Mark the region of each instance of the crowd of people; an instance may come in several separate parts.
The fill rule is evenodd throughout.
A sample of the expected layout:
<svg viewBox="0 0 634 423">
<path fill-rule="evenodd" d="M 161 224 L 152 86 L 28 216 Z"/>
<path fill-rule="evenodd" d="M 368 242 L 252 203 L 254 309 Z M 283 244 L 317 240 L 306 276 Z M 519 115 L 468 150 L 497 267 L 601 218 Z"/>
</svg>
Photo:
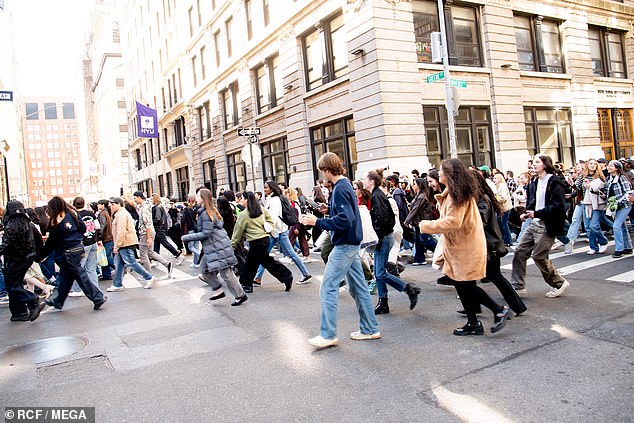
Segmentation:
<svg viewBox="0 0 634 423">
<path fill-rule="evenodd" d="M 200 269 L 199 278 L 212 288 L 211 302 L 225 298 L 224 284 L 233 299 L 232 306 L 244 305 L 267 271 L 289 291 L 294 286 L 314 281 L 305 264 L 311 261 L 310 243 L 326 265 L 320 291 L 322 313 L 320 334 L 308 342 L 318 348 L 337 345 L 336 318 L 339 293 L 349 289 L 359 312 L 359 330 L 349 336 L 356 341 L 381 338 L 376 315 L 389 313 L 388 286 L 407 295 L 411 310 L 416 307 L 421 287 L 400 277 L 406 266 L 432 265 L 442 273 L 436 283 L 455 287 L 468 322 L 453 332 L 457 336 L 485 334 L 478 317 L 482 304 L 493 313 L 493 334 L 505 327 L 507 320 L 528 310 L 521 297 L 526 291 L 526 264 L 532 258 L 550 289 L 545 293 L 548 298 L 560 297 L 570 285 L 549 260 L 549 251 L 562 247 L 569 255 L 584 227 L 589 241 L 588 255 L 607 253 L 609 235 L 614 236 L 614 259 L 633 253 L 627 222 L 634 200 L 632 160 L 591 159 L 580 161 L 570 170 L 546 155 L 537 154 L 517 177 L 485 165 L 468 168 L 458 159 L 443 160 L 439 167 L 422 174 L 413 169 L 410 176 L 381 169 L 368 171 L 362 180 L 351 181 L 344 175 L 342 159 L 333 153 L 325 153 L 317 163 L 323 176 L 308 197 L 300 190 L 268 179 L 262 192 L 220 190 L 216 199 L 207 188 L 201 188 L 184 203 L 165 208 L 157 193 L 148 198 L 144 192 L 88 204 L 79 196 L 70 204 L 54 196 L 45 208 L 27 209 L 18 201 L 9 201 L 3 215 L 4 233 L 0 252 L 4 257 L 3 273 L 12 321 L 34 321 L 46 305 L 62 310 L 67 296 L 86 296 L 98 311 L 108 299 L 99 287 L 99 280 L 113 280 L 108 293 L 124 291 L 123 279 L 125 271 L 136 271 L 145 289 L 156 286 L 151 261 L 161 264 L 169 277 L 186 254 L 194 257 L 191 266 Z M 476 282 L 493 282 L 507 304 L 497 303 Z M 500 271 L 501 258 L 513 251 L 510 282 Z M 289 264 L 295 264 L 302 276 L 295 282 Z M 52 285 L 56 287 L 56 297 L 51 298 Z M 163 246 L 170 258 L 159 253 Z M 378 294 L 375 306 L 371 294 Z"/>
</svg>

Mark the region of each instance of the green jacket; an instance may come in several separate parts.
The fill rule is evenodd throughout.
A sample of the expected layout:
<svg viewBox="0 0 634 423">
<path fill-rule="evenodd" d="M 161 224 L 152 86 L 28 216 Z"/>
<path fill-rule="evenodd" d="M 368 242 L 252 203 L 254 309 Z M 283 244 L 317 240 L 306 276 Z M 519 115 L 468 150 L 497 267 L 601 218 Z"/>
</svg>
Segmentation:
<svg viewBox="0 0 634 423">
<path fill-rule="evenodd" d="M 247 241 L 251 241 L 267 237 L 273 233 L 274 229 L 274 223 L 272 217 L 265 208 L 262 208 L 262 214 L 256 218 L 250 218 L 248 211 L 246 210 L 239 214 L 235 225 L 231 242 L 234 249 L 244 234 Z M 269 231 L 265 230 L 265 220 L 269 225 L 268 227 Z"/>
</svg>

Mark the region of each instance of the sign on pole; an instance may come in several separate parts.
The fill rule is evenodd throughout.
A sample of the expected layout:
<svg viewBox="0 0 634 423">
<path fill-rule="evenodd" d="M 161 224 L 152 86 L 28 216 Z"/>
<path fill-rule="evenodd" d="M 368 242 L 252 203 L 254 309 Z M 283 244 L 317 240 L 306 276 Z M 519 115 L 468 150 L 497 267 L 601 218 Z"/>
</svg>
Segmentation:
<svg viewBox="0 0 634 423">
<path fill-rule="evenodd" d="M 453 87 L 457 87 L 466 88 L 467 86 L 467 82 L 464 80 L 454 79 L 450 79 L 450 85 Z"/>
<path fill-rule="evenodd" d="M 426 83 L 430 83 L 441 80 L 445 78 L 445 73 L 444 71 L 440 71 L 440 72 L 433 74 L 430 75 L 426 77 Z"/>
<path fill-rule="evenodd" d="M 238 128 L 236 133 L 240 136 L 244 136 L 249 137 L 254 136 L 258 136 L 262 133 L 259 127 L 254 127 L 256 128 Z"/>
<path fill-rule="evenodd" d="M 0 91 L 0 101 L 13 101 L 13 91 Z"/>
</svg>

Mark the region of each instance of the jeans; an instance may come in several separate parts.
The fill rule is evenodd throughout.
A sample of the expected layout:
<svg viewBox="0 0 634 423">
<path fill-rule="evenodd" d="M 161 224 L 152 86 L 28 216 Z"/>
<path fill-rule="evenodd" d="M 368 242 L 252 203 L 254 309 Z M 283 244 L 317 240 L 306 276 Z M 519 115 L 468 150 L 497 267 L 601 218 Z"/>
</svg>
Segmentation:
<svg viewBox="0 0 634 423">
<path fill-rule="evenodd" d="M 289 240 L 288 231 L 280 233 L 277 239 L 281 252 L 286 256 L 292 259 L 304 277 L 310 275 L 305 265 L 293 248 Z M 257 273 L 255 277 L 261 279 L 264 272 L 264 267 L 260 266 Z M 271 238 L 268 252 L 269 254 L 272 249 L 275 242 L 275 238 Z"/>
<path fill-rule="evenodd" d="M 498 222 L 503 236 L 503 240 L 505 245 L 510 245 L 512 242 L 512 238 L 510 229 L 508 223 L 511 210 L 509 210 L 505 212 L 500 216 L 498 216 Z"/>
<path fill-rule="evenodd" d="M 584 218 L 584 223 L 588 237 L 591 250 L 598 251 L 600 246 L 606 245 L 609 242 L 601 230 L 600 224 L 602 217 L 605 213 L 603 210 L 592 210 L 591 216 L 588 218 L 588 211 L 593 207 L 590 205 L 585 205 Z"/>
<path fill-rule="evenodd" d="M 325 269 L 322 283 L 320 287 L 320 298 L 322 309 L 320 335 L 326 339 L 336 338 L 337 315 L 337 306 L 339 294 L 339 285 L 344 275 L 349 287 L 349 292 L 355 301 L 360 320 L 359 326 L 362 333 L 369 334 L 378 332 L 378 324 L 374 312 L 371 297 L 364 279 L 361 264 L 361 260 L 358 254 L 359 245 L 336 245 L 330 254 Z"/>
<path fill-rule="evenodd" d="M 436 249 L 437 242 L 431 234 L 421 233 L 417 224 L 415 227 L 415 232 L 416 236 L 415 241 L 415 248 L 414 263 L 423 263 L 426 261 L 425 252 L 426 249 L 433 251 Z"/>
<path fill-rule="evenodd" d="M 53 250 L 45 260 L 40 263 L 40 267 L 45 277 L 49 280 L 57 276 L 55 270 L 55 253 Z M 56 284 L 57 286 L 57 281 Z"/>
<path fill-rule="evenodd" d="M 154 240 L 153 251 L 160 255 L 160 249 L 161 245 L 167 249 L 172 255 L 176 257 L 180 255 L 180 252 L 175 249 L 174 247 L 167 239 L 166 233 L 164 228 L 156 228 L 156 232 Z"/>
<path fill-rule="evenodd" d="M 387 272 L 386 267 L 389 253 L 394 243 L 394 233 L 387 235 L 380 241 L 380 248 L 376 248 L 374 255 L 374 271 L 377 284 L 378 294 L 379 298 L 387 298 L 388 294 L 387 288 L 387 284 L 401 292 L 404 291 L 407 284 L 397 277 Z"/>
<path fill-rule="evenodd" d="M 532 223 L 532 218 L 527 218 L 522 224 L 520 231 L 516 239 L 516 245 L 519 245 L 522 237 L 530 225 L 531 221 Z"/>
<path fill-rule="evenodd" d="M 103 242 L 103 246 L 105 249 L 108 260 L 108 265 L 101 267 L 102 278 L 107 279 L 112 279 L 112 269 L 114 269 L 114 260 L 113 253 L 114 241 L 109 241 L 107 242 Z"/>
<path fill-rule="evenodd" d="M 115 274 L 113 282 L 113 286 L 121 288 L 124 271 L 124 267 L 127 265 L 142 276 L 146 280 L 152 279 L 152 275 L 141 266 L 136 260 L 134 254 L 134 250 L 131 248 L 124 248 L 119 250 L 115 257 Z"/>
<path fill-rule="evenodd" d="M 188 242 L 187 243 L 187 249 L 194 255 L 193 260 L 193 264 L 199 264 L 200 262 L 200 255 L 199 242 L 197 241 L 190 241 Z"/>
<path fill-rule="evenodd" d="M 0 293 L 6 293 L 6 288 L 4 275 L 1 269 L 0 270 Z"/>
<path fill-rule="evenodd" d="M 150 259 L 157 261 L 167 267 L 169 262 L 162 256 L 158 253 L 153 250 L 148 246 L 147 237 L 147 232 L 142 232 L 139 236 L 139 248 L 140 262 L 147 272 L 151 272 L 151 266 Z"/>
<path fill-rule="evenodd" d="M 62 308 L 72 285 L 73 281 L 77 281 L 81 289 L 89 300 L 95 303 L 103 302 L 104 296 L 100 289 L 93 284 L 90 280 L 85 269 L 81 265 L 84 252 L 84 248 L 80 243 L 78 246 L 65 250 L 63 254 L 56 254 L 56 262 L 60 269 L 59 278 L 58 293 L 56 298 L 52 300 L 54 307 L 58 309 Z"/>
<path fill-rule="evenodd" d="M 81 265 L 85 270 L 87 274 L 89 280 L 98 290 L 99 288 L 98 279 L 96 271 L 97 265 L 97 257 L 96 253 L 97 249 L 97 243 L 88 246 L 84 246 L 84 255 L 81 261 Z M 79 292 L 80 288 L 76 280 L 72 285 L 71 292 Z"/>
<path fill-rule="evenodd" d="M 38 297 L 33 293 L 24 288 L 24 278 L 33 261 L 25 258 L 24 259 L 12 261 L 5 258 L 4 273 L 7 292 L 9 300 L 9 308 L 12 316 L 17 317 L 27 314 L 29 309 L 35 307 L 38 302 Z"/>
<path fill-rule="evenodd" d="M 567 237 L 569 241 L 575 241 L 578 236 L 580 231 L 581 223 L 583 219 L 585 208 L 585 206 L 581 204 L 577 204 L 575 207 L 570 225 L 567 232 Z"/>
<path fill-rule="evenodd" d="M 632 207 L 630 204 L 627 208 L 618 209 L 614 216 L 613 230 L 614 234 L 615 246 L 615 251 L 622 251 L 625 249 L 632 249 L 631 240 L 626 226 L 625 221 L 629 214 Z"/>
</svg>

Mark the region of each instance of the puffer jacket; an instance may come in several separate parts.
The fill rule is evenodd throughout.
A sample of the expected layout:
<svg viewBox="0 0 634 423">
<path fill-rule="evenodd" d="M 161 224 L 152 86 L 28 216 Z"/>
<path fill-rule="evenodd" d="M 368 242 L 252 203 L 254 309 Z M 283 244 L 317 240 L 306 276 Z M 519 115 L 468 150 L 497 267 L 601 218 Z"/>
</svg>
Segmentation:
<svg viewBox="0 0 634 423">
<path fill-rule="evenodd" d="M 206 272 L 213 272 L 233 266 L 238 263 L 230 240 L 226 232 L 223 227 L 223 221 L 216 219 L 212 220 L 203 205 L 198 209 L 197 226 L 197 231 L 183 236 L 182 240 L 186 242 L 193 241 L 200 241 L 202 245 L 202 249 L 206 263 Z"/>
</svg>

